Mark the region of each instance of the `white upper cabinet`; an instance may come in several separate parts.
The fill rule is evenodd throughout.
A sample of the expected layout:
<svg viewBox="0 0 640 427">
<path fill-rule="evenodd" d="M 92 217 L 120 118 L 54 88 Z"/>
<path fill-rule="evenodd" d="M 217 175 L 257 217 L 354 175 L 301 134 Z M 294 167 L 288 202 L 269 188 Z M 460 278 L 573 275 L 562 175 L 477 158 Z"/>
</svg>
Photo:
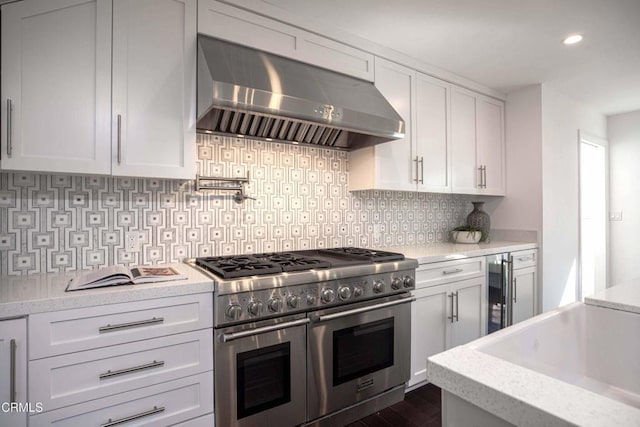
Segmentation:
<svg viewBox="0 0 640 427">
<path fill-rule="evenodd" d="M 505 149 L 504 126 L 504 103 L 500 101 L 484 96 L 478 95 L 477 100 L 477 164 L 483 167 L 483 185 L 481 189 L 481 194 L 496 195 L 505 195 Z"/>
<path fill-rule="evenodd" d="M 2 75 L 1 85 L 2 103 L 1 157 L 0 168 L 8 170 L 19 170 L 108 174 L 111 172 L 110 148 L 111 49 L 111 1 L 93 0 L 50 0 L 46 1 L 25 1 L 2 5 L 1 53 Z"/>
<path fill-rule="evenodd" d="M 226 40 L 318 66 L 344 74 L 370 81 L 374 81 L 374 56 L 368 53 L 276 20 L 265 17 L 217 0 L 199 0 L 198 5 L 198 32 L 213 37 Z"/>
<path fill-rule="evenodd" d="M 405 121 L 405 138 L 350 152 L 350 190 L 373 189 L 432 192 L 450 192 L 449 119 L 449 98 L 450 84 L 395 63 L 376 57 L 375 64 L 375 85 Z"/>
<path fill-rule="evenodd" d="M 449 192 L 451 188 L 450 183 L 450 158 L 449 153 L 450 149 L 449 134 L 449 100 L 450 84 L 440 80 L 417 72 L 416 85 L 415 151 L 415 155 L 417 159 L 418 191 L 433 192 Z"/>
<path fill-rule="evenodd" d="M 195 104 L 196 0 L 26 0 L 2 6 L 2 151 L 0 165 L 1 169 L 86 174 L 98 174 L 191 179 L 195 176 Z"/>
<path fill-rule="evenodd" d="M 452 156 L 451 165 L 452 189 L 454 193 L 470 194 L 505 195 L 505 164 L 504 119 L 504 103 L 459 87 L 452 86 L 451 99 L 451 138 Z"/>
<path fill-rule="evenodd" d="M 375 62 L 375 86 L 395 109 L 405 122 L 405 134 L 404 138 L 350 152 L 349 177 L 349 190 L 375 189 L 405 191 L 415 191 L 418 175 L 417 163 L 413 157 L 413 114 L 416 109 L 413 105 L 415 81 L 415 71 L 395 63 L 376 57 Z"/>
<path fill-rule="evenodd" d="M 113 0 L 113 98 L 112 131 L 113 175 L 193 179 L 196 171 L 195 124 L 195 109 L 196 17 L 197 9 L 196 0 Z"/>
</svg>

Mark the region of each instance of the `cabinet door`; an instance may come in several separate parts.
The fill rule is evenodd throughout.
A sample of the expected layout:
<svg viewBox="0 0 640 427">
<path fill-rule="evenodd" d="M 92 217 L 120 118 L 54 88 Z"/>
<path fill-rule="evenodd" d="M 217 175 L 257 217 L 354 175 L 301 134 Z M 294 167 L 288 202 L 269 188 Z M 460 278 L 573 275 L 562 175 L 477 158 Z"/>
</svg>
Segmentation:
<svg viewBox="0 0 640 427">
<path fill-rule="evenodd" d="M 476 94 L 472 92 L 452 85 L 451 94 L 451 166 L 452 172 L 451 177 L 452 193 L 474 194 L 478 193 L 477 185 L 479 176 L 479 171 L 476 165 Z"/>
<path fill-rule="evenodd" d="M 481 194 L 496 195 L 505 195 L 505 177 L 504 164 L 505 160 L 504 127 L 504 103 L 484 96 L 478 95 L 477 102 L 477 167 L 484 166 L 484 171 L 483 184 L 481 190 Z"/>
<path fill-rule="evenodd" d="M 455 321 L 451 323 L 451 347 L 462 345 L 474 340 L 486 334 L 486 280 L 483 276 L 479 278 L 462 281 L 454 283 L 455 289 L 455 298 L 452 305 L 455 312 Z"/>
<path fill-rule="evenodd" d="M 430 356 L 446 350 L 448 329 L 445 322 L 447 310 L 448 294 L 443 286 L 431 287 L 414 291 L 415 300 L 412 304 L 411 339 L 411 376 L 409 382 L 409 387 L 426 380 L 426 359 Z"/>
<path fill-rule="evenodd" d="M 28 403 L 27 388 L 27 352 L 26 319 L 0 320 L 0 402 L 18 402 L 24 404 Z M 18 427 L 27 425 L 27 412 L 8 411 L 2 410 L 0 414 L 0 425 Z M 33 401 L 33 410 L 37 409 Z"/>
<path fill-rule="evenodd" d="M 529 268 L 518 269 L 513 271 L 513 290 L 512 294 L 513 308 L 513 324 L 530 318 L 535 315 L 535 293 L 537 274 L 537 267 L 527 267 Z"/>
<path fill-rule="evenodd" d="M 419 191 L 434 192 L 450 192 L 449 167 L 449 91 L 450 85 L 443 81 L 418 73 L 416 80 L 416 128 L 415 138 L 416 154 L 419 158 L 419 181 L 417 187 Z"/>
<path fill-rule="evenodd" d="M 375 57 L 375 85 L 399 114 L 405 122 L 405 137 L 400 139 L 375 146 L 375 174 L 376 188 L 391 190 L 415 191 L 417 171 L 416 164 L 413 160 L 414 155 L 412 151 L 413 131 L 413 88 L 415 84 L 415 72 L 409 68 Z"/>
<path fill-rule="evenodd" d="M 113 111 L 112 115 L 113 155 L 113 175 L 187 179 L 195 178 L 195 82 L 196 42 L 196 0 L 113 0 Z"/>
<path fill-rule="evenodd" d="M 26 0 L 2 6 L 1 26 L 2 100 L 1 158 L 0 165 L 2 169 L 91 174 L 109 174 L 111 170 L 110 149 L 111 51 L 111 2 L 103 0 L 59 0 L 37 1 Z"/>
</svg>

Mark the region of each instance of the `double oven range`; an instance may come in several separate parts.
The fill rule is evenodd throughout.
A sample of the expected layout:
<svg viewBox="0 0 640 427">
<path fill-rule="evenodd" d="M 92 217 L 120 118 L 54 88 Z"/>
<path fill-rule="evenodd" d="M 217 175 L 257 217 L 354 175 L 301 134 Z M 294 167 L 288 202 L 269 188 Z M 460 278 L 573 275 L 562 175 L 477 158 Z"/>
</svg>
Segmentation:
<svg viewBox="0 0 640 427">
<path fill-rule="evenodd" d="M 410 346 L 411 291 L 414 287 L 416 261 L 404 258 L 402 254 L 353 248 L 330 249 L 225 257 L 197 258 L 194 264 L 209 273 L 215 282 L 214 302 L 215 400 L 216 426 L 275 426 L 282 427 L 303 425 L 324 426 L 343 425 L 403 399 L 405 383 L 409 378 Z"/>
</svg>

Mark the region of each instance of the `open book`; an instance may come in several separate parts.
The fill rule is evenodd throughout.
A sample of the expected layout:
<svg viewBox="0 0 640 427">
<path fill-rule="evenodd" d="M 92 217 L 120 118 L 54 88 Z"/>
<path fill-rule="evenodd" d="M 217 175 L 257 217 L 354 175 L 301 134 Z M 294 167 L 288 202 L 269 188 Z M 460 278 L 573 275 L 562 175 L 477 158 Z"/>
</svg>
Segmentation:
<svg viewBox="0 0 640 427">
<path fill-rule="evenodd" d="M 179 273 L 172 267 L 146 267 L 140 266 L 131 268 L 122 266 L 112 266 L 80 274 L 70 280 L 70 281 L 65 291 L 69 291 L 124 284 L 137 284 L 187 279 L 187 276 Z"/>
</svg>

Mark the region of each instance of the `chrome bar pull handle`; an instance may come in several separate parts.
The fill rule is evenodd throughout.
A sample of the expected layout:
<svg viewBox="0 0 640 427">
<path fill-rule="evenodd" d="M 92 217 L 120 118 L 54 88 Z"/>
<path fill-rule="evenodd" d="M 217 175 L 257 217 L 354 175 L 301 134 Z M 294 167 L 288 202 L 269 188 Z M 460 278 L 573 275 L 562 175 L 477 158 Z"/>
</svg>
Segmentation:
<svg viewBox="0 0 640 427">
<path fill-rule="evenodd" d="M 513 302 L 516 303 L 517 303 L 517 279 L 515 276 L 513 279 Z"/>
<path fill-rule="evenodd" d="M 121 145 L 121 116 L 119 113 L 117 116 L 117 164 L 121 164 L 122 157 L 121 152 L 122 154 Z"/>
<path fill-rule="evenodd" d="M 113 371 L 109 370 L 105 373 L 99 374 L 99 380 L 104 380 L 110 378 L 128 374 L 146 370 L 164 366 L 165 362 L 163 361 L 154 361 L 153 362 L 141 365 L 123 369 Z"/>
<path fill-rule="evenodd" d="M 10 403 L 16 402 L 16 374 L 17 376 L 16 367 L 16 357 L 17 345 L 15 339 L 11 339 L 10 342 L 10 398 L 9 396 Z"/>
<path fill-rule="evenodd" d="M 345 317 L 357 314 L 375 310 L 412 302 L 417 299 L 414 297 L 408 297 L 392 301 L 376 304 L 369 306 L 357 308 L 336 313 L 318 316 L 313 321 L 319 322 L 331 320 Z"/>
<path fill-rule="evenodd" d="M 103 333 L 116 331 L 124 329 L 128 329 L 146 326 L 156 324 L 163 323 L 165 319 L 161 317 L 155 318 L 139 321 L 126 323 L 113 325 L 109 324 L 105 326 L 99 327 L 99 333 Z"/>
<path fill-rule="evenodd" d="M 478 178 L 478 188 L 482 188 L 482 176 L 483 178 L 482 169 L 483 171 L 482 166 L 481 164 L 478 168 L 479 177 Z"/>
<path fill-rule="evenodd" d="M 424 158 L 422 157 L 420 157 L 420 161 L 419 161 L 421 168 L 420 179 L 420 183 L 423 184 L 424 184 Z"/>
<path fill-rule="evenodd" d="M 443 275 L 447 275 L 452 274 L 463 272 L 463 269 L 461 268 L 454 268 L 456 269 L 448 270 L 443 270 L 442 273 Z"/>
<path fill-rule="evenodd" d="M 11 99 L 7 99 L 7 121 L 6 125 L 7 133 L 7 155 L 10 159 L 12 156 L 12 112 L 13 108 Z"/>
<path fill-rule="evenodd" d="M 487 187 L 487 170 L 486 165 L 483 165 L 483 188 L 486 189 Z"/>
<path fill-rule="evenodd" d="M 311 319 L 307 318 L 302 319 L 289 322 L 280 323 L 275 325 L 241 331 L 242 332 L 226 333 L 222 334 L 220 339 L 224 343 L 232 341 L 238 339 L 263 333 L 270 332 L 291 327 L 309 324 Z"/>
<path fill-rule="evenodd" d="M 459 320 L 459 291 L 456 291 L 455 294 L 455 306 L 456 310 L 455 312 L 455 316 L 457 323 Z"/>
<path fill-rule="evenodd" d="M 417 155 L 413 161 L 414 163 L 415 161 L 415 176 L 414 181 L 415 183 L 419 183 L 419 173 L 418 168 L 419 162 L 419 158 Z"/>
<path fill-rule="evenodd" d="M 453 292 L 447 297 L 451 298 L 451 316 L 446 317 L 453 323 L 455 322 L 454 305 L 454 294 Z"/>
<path fill-rule="evenodd" d="M 134 415 L 114 420 L 110 418 L 107 423 L 101 424 L 100 427 L 111 427 L 119 425 L 133 421 L 142 418 L 166 411 L 164 407 L 160 407 L 154 406 L 153 410 L 146 411 L 139 414 Z"/>
</svg>

